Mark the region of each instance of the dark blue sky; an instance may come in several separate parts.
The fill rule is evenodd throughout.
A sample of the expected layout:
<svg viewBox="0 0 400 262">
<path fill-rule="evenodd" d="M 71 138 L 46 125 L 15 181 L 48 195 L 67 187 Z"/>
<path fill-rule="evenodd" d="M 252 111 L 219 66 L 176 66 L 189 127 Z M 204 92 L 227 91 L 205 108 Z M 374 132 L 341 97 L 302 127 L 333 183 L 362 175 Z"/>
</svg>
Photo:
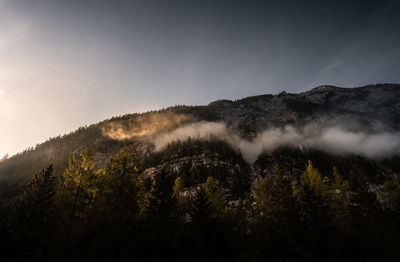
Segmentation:
<svg viewBox="0 0 400 262">
<path fill-rule="evenodd" d="M 114 115 L 163 107 L 176 104 L 204 104 L 219 98 L 236 99 L 247 96 L 284 91 L 301 92 L 322 84 L 351 87 L 380 82 L 400 82 L 400 1 L 235 1 L 153 1 L 27 0 L 0 0 L 0 126 L 8 126 L 0 131 L 0 143 L 4 146 L 0 153 L 14 152 L 52 136 L 70 131 L 81 125 L 95 122 Z M 29 136 L 19 131 L 23 126 L 32 131 Z"/>
</svg>

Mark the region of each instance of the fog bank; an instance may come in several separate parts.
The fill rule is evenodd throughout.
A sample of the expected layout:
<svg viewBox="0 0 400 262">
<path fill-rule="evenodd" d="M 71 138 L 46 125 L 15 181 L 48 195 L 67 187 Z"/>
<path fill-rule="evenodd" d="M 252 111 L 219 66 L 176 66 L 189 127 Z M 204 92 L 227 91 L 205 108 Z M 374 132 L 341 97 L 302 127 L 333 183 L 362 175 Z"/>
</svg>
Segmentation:
<svg viewBox="0 0 400 262">
<path fill-rule="evenodd" d="M 400 153 L 400 133 L 396 132 L 390 132 L 370 133 L 359 131 L 352 131 L 341 125 L 331 126 L 324 126 L 320 124 L 311 124 L 300 127 L 295 127 L 288 125 L 282 128 L 271 128 L 257 134 L 255 138 L 251 140 L 244 139 L 231 130 L 224 123 L 208 122 L 197 122 L 180 127 L 172 131 L 156 136 L 152 141 L 155 146 L 156 150 L 160 150 L 170 143 L 177 140 L 185 141 L 189 138 L 200 139 L 209 139 L 213 137 L 223 140 L 230 144 L 233 148 L 241 152 L 246 161 L 251 163 L 257 160 L 258 156 L 264 152 L 271 152 L 281 147 L 291 147 L 303 149 L 316 149 L 325 151 L 329 153 L 342 154 L 356 154 L 365 156 L 369 158 L 383 158 Z"/>
</svg>

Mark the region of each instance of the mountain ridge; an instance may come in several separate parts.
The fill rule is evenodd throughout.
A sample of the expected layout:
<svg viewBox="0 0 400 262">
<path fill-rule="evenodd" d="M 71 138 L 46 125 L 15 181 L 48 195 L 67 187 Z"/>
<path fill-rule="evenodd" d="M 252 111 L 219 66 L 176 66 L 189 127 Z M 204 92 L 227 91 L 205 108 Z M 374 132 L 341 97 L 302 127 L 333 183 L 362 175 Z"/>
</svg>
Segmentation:
<svg viewBox="0 0 400 262">
<path fill-rule="evenodd" d="M 400 129 L 400 99 L 400 84 L 378 84 L 354 88 L 342 88 L 328 85 L 320 86 L 299 94 L 282 93 L 275 95 L 268 94 L 243 98 L 236 100 L 217 100 L 201 106 L 184 106 L 180 105 L 143 113 L 128 114 L 110 118 L 94 124 L 80 128 L 69 134 L 52 138 L 36 146 L 0 162 L 0 183 L 6 188 L 14 187 L 30 179 L 32 175 L 50 163 L 54 164 L 56 174 L 62 173 L 72 153 L 76 153 L 90 146 L 95 152 L 99 167 L 103 167 L 108 157 L 117 152 L 124 144 L 128 142 L 137 147 L 140 152 L 151 155 L 152 145 L 146 139 L 169 132 L 183 126 L 200 121 L 221 123 L 244 139 L 253 140 L 261 131 L 273 128 L 283 128 L 288 125 L 300 128 L 310 123 L 326 126 L 342 124 L 348 129 L 355 132 L 378 133 L 383 131 L 394 132 Z M 386 166 L 384 173 L 398 173 L 397 167 L 392 161 L 389 166 L 396 166 L 387 172 Z M 124 136 L 114 137 L 109 135 L 111 131 L 119 132 Z"/>
</svg>

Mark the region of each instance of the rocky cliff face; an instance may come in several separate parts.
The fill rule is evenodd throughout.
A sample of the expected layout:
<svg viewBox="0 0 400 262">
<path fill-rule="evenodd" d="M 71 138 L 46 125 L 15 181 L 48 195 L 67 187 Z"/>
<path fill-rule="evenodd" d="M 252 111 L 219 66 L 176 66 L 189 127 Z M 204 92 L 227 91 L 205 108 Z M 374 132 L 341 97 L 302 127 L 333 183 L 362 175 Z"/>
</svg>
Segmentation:
<svg viewBox="0 0 400 262">
<path fill-rule="evenodd" d="M 259 131 L 268 127 L 279 126 L 290 124 L 298 125 L 313 121 L 332 123 L 343 121 L 354 121 L 363 126 L 374 130 L 379 129 L 394 130 L 398 130 L 400 126 L 400 85 L 388 84 L 373 85 L 357 88 L 342 88 L 331 86 L 320 86 L 303 93 L 297 94 L 290 94 L 283 92 L 277 95 L 266 95 L 250 97 L 235 101 L 223 100 L 210 103 L 208 106 L 218 113 L 220 119 L 231 126 L 240 130 L 245 133 Z"/>
</svg>

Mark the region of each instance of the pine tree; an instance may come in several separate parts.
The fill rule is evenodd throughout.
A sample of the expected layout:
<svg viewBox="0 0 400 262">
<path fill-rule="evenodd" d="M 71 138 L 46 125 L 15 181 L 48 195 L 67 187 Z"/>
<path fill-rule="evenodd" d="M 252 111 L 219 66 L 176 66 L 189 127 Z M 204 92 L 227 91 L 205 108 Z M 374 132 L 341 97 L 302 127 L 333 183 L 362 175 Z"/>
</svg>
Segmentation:
<svg viewBox="0 0 400 262">
<path fill-rule="evenodd" d="M 382 213 L 381 205 L 378 200 L 375 192 L 371 192 L 368 184 L 365 180 L 365 178 L 351 171 L 349 176 L 351 191 L 354 192 L 352 199 L 352 203 L 350 207 L 351 223 L 352 242 L 357 243 L 358 249 L 358 259 L 371 260 L 371 261 L 381 259 L 386 255 L 389 242 L 382 241 L 382 235 L 380 235 L 379 228 L 384 225 L 381 225 Z M 393 234 L 392 230 L 389 229 L 385 235 Z M 385 250 L 385 252 L 377 251 L 379 250 Z"/>
<path fill-rule="evenodd" d="M 215 208 L 212 204 L 208 197 L 208 195 L 204 187 L 200 186 L 196 193 L 195 197 L 192 201 L 192 206 L 190 214 L 192 223 L 198 225 L 206 225 L 211 222 L 209 221 L 214 221 L 213 217 L 215 212 Z"/>
<path fill-rule="evenodd" d="M 322 216 L 327 216 L 326 210 L 328 203 L 328 198 L 326 185 L 322 178 L 317 169 L 315 169 L 309 160 L 306 169 L 300 178 L 300 182 L 296 187 L 295 195 L 300 203 L 302 210 L 302 218 L 304 222 L 308 223 L 308 225 L 313 227 L 320 226 Z"/>
<path fill-rule="evenodd" d="M 184 187 L 183 180 L 181 177 L 177 177 L 174 184 L 172 197 L 175 198 L 177 206 L 176 210 L 177 214 L 177 219 L 180 219 L 180 223 L 184 225 L 186 218 L 186 214 L 188 211 L 188 199 L 184 194 Z"/>
<path fill-rule="evenodd" d="M 209 199 L 207 194 L 203 186 L 200 186 L 191 202 L 190 216 L 191 220 L 189 224 L 189 228 L 188 241 L 190 241 L 185 249 L 189 250 L 189 254 L 196 255 L 198 260 L 207 260 L 211 259 L 216 252 L 215 250 L 217 247 L 217 240 L 215 236 L 217 232 L 218 226 L 217 218 L 215 216 L 215 208 Z"/>
<path fill-rule="evenodd" d="M 261 215 L 267 217 L 270 222 L 277 223 L 288 223 L 294 219 L 298 219 L 297 208 L 297 201 L 294 195 L 294 187 L 289 177 L 281 173 L 278 164 L 274 168 L 274 174 L 263 178 L 255 189 L 256 195 L 256 200 L 258 211 Z"/>
<path fill-rule="evenodd" d="M 337 226 L 341 227 L 343 229 L 348 226 L 347 224 L 350 218 L 350 207 L 352 198 L 354 194 L 350 189 L 350 185 L 348 181 L 343 179 L 338 170 L 334 165 L 333 170 L 333 182 L 330 187 L 331 201 L 330 208 L 332 209 L 333 217 Z"/>
<path fill-rule="evenodd" d="M 178 210 L 178 204 L 176 199 L 173 195 L 173 181 L 171 172 L 164 166 L 160 169 L 160 173 L 155 176 L 151 189 L 147 197 L 147 204 L 144 211 L 144 222 L 146 238 L 147 242 L 143 243 L 149 250 L 146 252 L 150 252 L 155 255 L 159 256 L 159 260 L 164 257 L 172 255 L 176 248 L 176 239 L 178 238 L 179 230 L 179 223 L 182 219 Z"/>
<path fill-rule="evenodd" d="M 45 252 L 46 246 L 51 229 L 52 223 L 53 200 L 55 193 L 55 177 L 53 174 L 53 166 L 51 165 L 35 175 L 31 182 L 22 187 L 20 194 L 15 204 L 16 215 L 13 219 L 14 226 L 13 227 L 12 232 L 14 236 L 12 239 L 16 242 L 16 246 L 23 245 L 23 251 L 13 255 L 20 256 L 20 260 L 37 259 Z"/>
<path fill-rule="evenodd" d="M 203 188 L 209 202 L 213 207 L 215 211 L 213 216 L 217 216 L 222 217 L 226 214 L 226 210 L 224 194 L 223 190 L 218 186 L 218 180 L 212 177 L 208 177 L 206 181 L 201 187 Z"/>
<path fill-rule="evenodd" d="M 400 184 L 396 182 L 392 181 L 386 181 L 383 186 L 384 198 L 384 202 L 387 208 L 389 208 L 395 211 L 400 211 Z"/>
<path fill-rule="evenodd" d="M 230 248 L 226 237 L 233 235 L 228 233 L 227 227 L 228 223 L 227 210 L 225 205 L 225 201 L 222 189 L 218 187 L 218 181 L 212 177 L 208 177 L 206 182 L 199 187 L 194 198 L 191 202 L 192 203 L 190 213 L 191 221 L 189 225 L 192 245 L 193 251 L 199 258 L 199 260 L 203 259 L 208 260 L 213 259 L 218 260 L 223 259 L 230 260 L 227 256 L 231 251 L 226 251 Z"/>
<path fill-rule="evenodd" d="M 160 173 L 155 176 L 150 192 L 148 195 L 147 200 L 146 214 L 150 220 L 162 220 L 156 222 L 164 223 L 163 221 L 167 222 L 168 220 L 173 214 L 176 207 L 176 200 L 173 196 L 172 186 L 172 178 L 170 173 L 164 165 L 160 171 Z"/>
<path fill-rule="evenodd" d="M 77 220 L 84 222 L 85 217 L 85 213 L 90 206 L 91 208 L 99 188 L 97 184 L 97 180 L 101 173 L 100 171 L 94 171 L 95 162 L 93 150 L 86 149 L 79 154 L 79 157 L 75 153 L 69 161 L 69 164 L 62 176 L 59 183 L 56 196 L 57 204 L 60 209 L 60 212 L 67 216 L 70 221 Z"/>
<path fill-rule="evenodd" d="M 312 162 L 308 160 L 308 164 L 298 183 L 295 188 L 295 195 L 300 207 L 300 218 L 299 223 L 303 245 L 301 256 L 308 257 L 313 257 L 321 259 L 329 250 L 328 242 L 329 242 L 333 233 L 332 218 L 331 199 L 327 180 L 323 179 L 317 169 L 313 167 Z"/>
<path fill-rule="evenodd" d="M 300 214 L 299 203 L 295 195 L 294 186 L 290 178 L 286 175 L 282 174 L 278 165 L 275 165 L 273 173 L 261 179 L 255 190 L 255 209 L 254 224 L 252 228 L 253 234 L 261 245 L 266 240 L 269 248 L 261 246 L 258 247 L 261 253 L 272 255 L 278 250 L 287 254 L 287 256 L 296 244 L 298 230 L 298 226 L 300 222 Z"/>
<path fill-rule="evenodd" d="M 142 203 L 141 204 L 144 191 L 141 178 L 137 168 L 134 162 L 136 158 L 134 150 L 131 146 L 128 145 L 123 147 L 119 153 L 109 159 L 104 173 L 101 177 L 99 185 L 101 189 L 98 194 L 98 208 L 103 210 L 103 216 L 107 217 L 108 220 L 117 220 L 121 223 L 130 221 L 133 222 L 139 217 Z"/>
<path fill-rule="evenodd" d="M 173 195 L 172 195 L 177 201 L 179 206 L 184 206 L 185 204 L 185 199 L 183 195 L 184 186 L 183 184 L 183 180 L 181 177 L 177 177 L 175 180 L 175 182 L 173 188 Z"/>
<path fill-rule="evenodd" d="M 28 220 L 31 225 L 38 225 L 36 226 L 47 224 L 49 219 L 49 213 L 52 208 L 53 204 L 53 199 L 55 192 L 55 177 L 53 174 L 53 166 L 51 165 L 39 173 L 35 175 L 31 182 L 24 186 L 23 185 L 19 198 L 18 196 L 17 205 L 19 210 L 23 212 L 25 219 Z"/>
<path fill-rule="evenodd" d="M 140 239 L 137 233 L 140 227 L 141 210 L 144 194 L 144 187 L 135 163 L 136 158 L 134 149 L 129 144 L 122 148 L 120 152 L 110 158 L 107 162 L 106 168 L 98 178 L 97 185 L 99 189 L 90 213 L 90 222 L 88 226 L 90 232 L 96 232 L 95 241 L 91 244 L 90 249 L 92 260 L 130 260 L 136 251 L 133 244 Z"/>
<path fill-rule="evenodd" d="M 306 188 L 320 195 L 322 194 L 324 190 L 324 186 L 321 175 L 319 174 L 318 170 L 314 168 L 311 161 L 309 160 L 305 171 L 301 177 L 300 180 L 300 186 L 304 188 Z"/>
</svg>

